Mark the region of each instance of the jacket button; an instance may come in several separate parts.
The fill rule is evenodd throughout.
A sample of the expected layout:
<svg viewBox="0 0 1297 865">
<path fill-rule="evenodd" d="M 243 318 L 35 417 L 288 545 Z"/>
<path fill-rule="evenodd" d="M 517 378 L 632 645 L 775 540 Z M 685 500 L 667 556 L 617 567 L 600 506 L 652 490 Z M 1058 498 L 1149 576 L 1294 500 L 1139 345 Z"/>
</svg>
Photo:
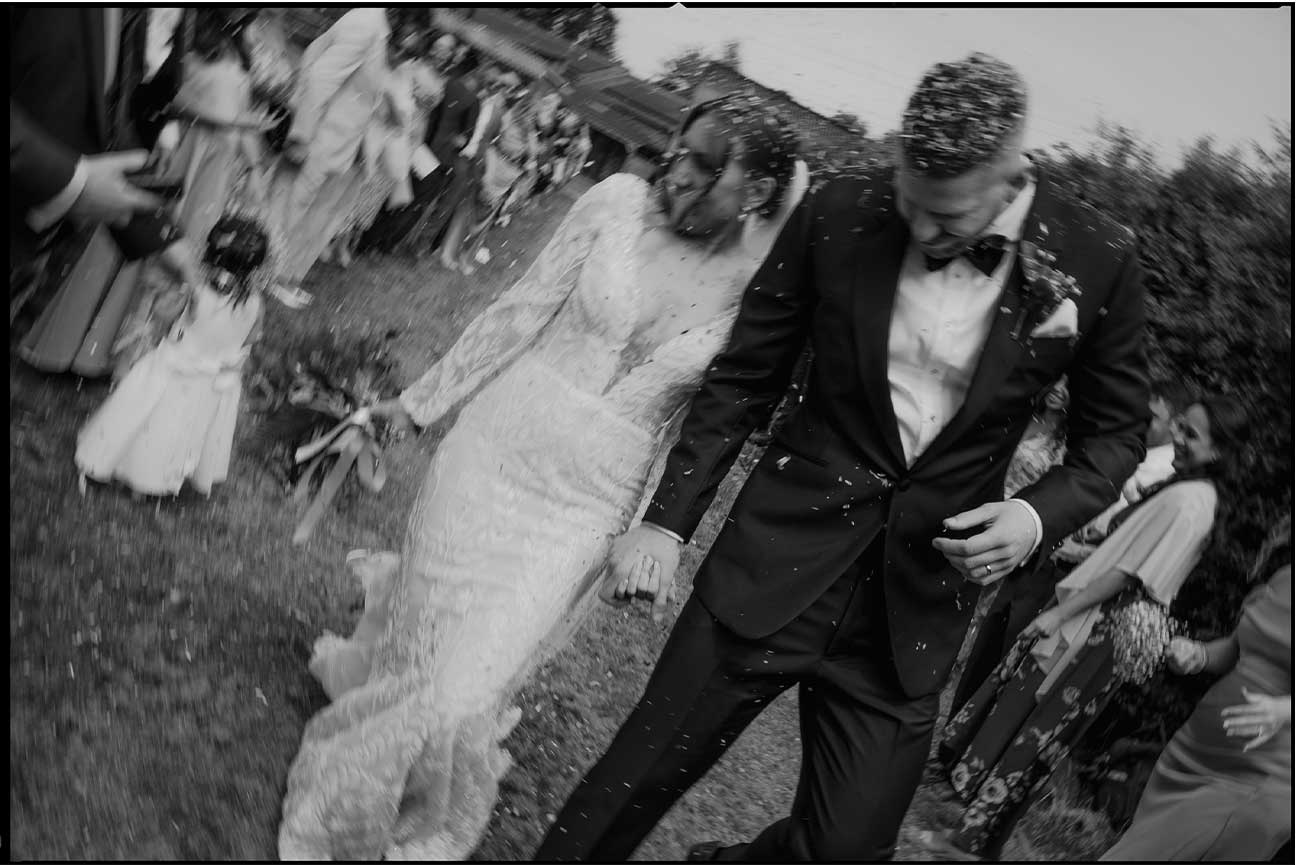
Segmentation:
<svg viewBox="0 0 1297 865">
<path fill-rule="evenodd" d="M 900 492 L 907 492 L 911 485 L 911 481 L 907 478 L 904 478 L 895 483 L 895 489 Z"/>
</svg>

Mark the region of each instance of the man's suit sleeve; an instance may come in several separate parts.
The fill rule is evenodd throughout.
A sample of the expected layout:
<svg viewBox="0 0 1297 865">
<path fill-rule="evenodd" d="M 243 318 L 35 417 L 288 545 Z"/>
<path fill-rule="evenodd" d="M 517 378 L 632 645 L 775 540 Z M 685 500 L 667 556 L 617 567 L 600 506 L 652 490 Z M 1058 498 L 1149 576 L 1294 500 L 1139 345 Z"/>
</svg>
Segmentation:
<svg viewBox="0 0 1297 865">
<path fill-rule="evenodd" d="M 1150 415 L 1146 331 L 1145 296 L 1135 243 L 1130 244 L 1116 281 L 1090 333 L 1084 337 L 1068 373 L 1070 395 L 1067 450 L 1064 462 L 1047 473 L 1039 482 L 1016 495 L 1033 506 L 1041 518 L 1045 532 L 1039 551 L 1046 556 L 1066 538 L 1117 499 L 1124 483 L 1145 457 L 1144 439 Z"/>
<path fill-rule="evenodd" d="M 11 140 L 10 162 L 11 172 L 11 195 L 21 211 L 25 212 L 46 202 L 58 195 L 72 180 L 80 154 L 49 136 L 11 96 L 10 114 Z"/>
<path fill-rule="evenodd" d="M 662 478 L 643 519 L 687 539 L 693 534 L 749 435 L 769 418 L 788 385 L 796 362 L 806 343 L 815 300 L 810 249 L 814 195 L 808 195 L 785 225 L 766 260 L 746 288 L 727 349 L 712 363 L 686 417 L 678 441 L 669 455 Z"/>
</svg>

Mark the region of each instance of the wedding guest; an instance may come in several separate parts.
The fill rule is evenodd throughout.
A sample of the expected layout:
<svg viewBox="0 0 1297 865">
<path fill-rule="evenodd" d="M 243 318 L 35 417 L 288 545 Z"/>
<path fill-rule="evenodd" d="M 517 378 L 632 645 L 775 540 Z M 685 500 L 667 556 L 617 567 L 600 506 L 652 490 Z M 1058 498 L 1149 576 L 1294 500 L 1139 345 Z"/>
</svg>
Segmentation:
<svg viewBox="0 0 1297 865">
<path fill-rule="evenodd" d="M 344 268 L 349 266 L 360 235 L 372 225 L 381 209 L 390 202 L 397 208 L 413 201 L 410 185 L 413 151 L 419 139 L 412 140 L 417 126 L 420 138 L 426 120 L 420 109 L 421 100 L 416 98 L 416 85 L 421 92 L 431 89 L 440 90 L 440 83 L 432 72 L 424 67 L 421 58 L 428 33 L 410 20 L 399 27 L 394 39 L 397 49 L 385 89 L 383 108 L 378 117 L 380 143 L 378 149 L 377 169 L 362 180 L 356 202 L 351 212 L 344 215 L 332 243 L 321 256 L 321 261 L 334 261 Z"/>
<path fill-rule="evenodd" d="M 472 169 L 461 174 L 461 184 L 446 201 L 454 207 L 440 247 L 438 260 L 443 268 L 468 275 L 473 272 L 473 266 L 463 255 L 465 241 L 471 231 L 477 239 L 488 229 L 493 218 L 499 212 L 503 197 L 509 193 L 524 168 L 514 171 L 503 154 L 525 137 L 526 123 L 516 108 L 522 103 L 525 90 L 519 75 L 497 69 L 489 70 L 482 97 L 482 106 L 472 137 L 461 154 L 469 163 Z M 520 144 L 527 153 L 533 152 L 528 144 Z M 526 164 L 534 165 L 534 159 Z"/>
<path fill-rule="evenodd" d="M 371 249 L 384 252 L 401 251 L 421 256 L 429 249 L 443 230 L 453 210 L 446 199 L 454 199 L 461 179 L 473 166 L 460 155 L 473 135 L 480 108 L 478 92 L 480 78 L 478 56 L 470 50 L 450 72 L 441 100 L 429 118 L 424 142 L 437 164 L 434 171 L 414 183 L 414 201 L 405 207 L 384 213 L 362 237 L 358 249 L 362 251 Z M 457 53 L 440 39 L 441 52 L 449 50 L 453 58 Z"/>
<path fill-rule="evenodd" d="M 184 277 L 198 272 L 194 253 L 165 213 L 164 200 L 131 184 L 128 174 L 143 168 L 148 157 L 143 151 L 111 152 L 116 142 L 135 140 L 123 98 L 115 100 L 119 110 L 110 112 L 109 93 L 129 94 L 142 73 L 147 16 L 143 8 L 97 7 L 44 7 L 23 5 L 10 8 L 10 254 L 10 332 L 23 340 L 18 352 L 26 362 L 44 371 L 61 372 L 70 369 L 112 287 L 120 256 L 135 261 L 160 251 L 163 264 Z M 83 260 L 87 266 L 73 272 L 78 278 L 57 283 L 51 262 Z M 79 225 L 109 227 L 113 240 L 105 247 L 93 240 L 88 248 Z"/>
<path fill-rule="evenodd" d="M 1222 676 L 1198 704 L 1190 718 L 1176 732 L 1159 759 L 1140 800 L 1132 824 L 1100 861 L 1278 861 L 1272 859 L 1293 837 L 1292 711 L 1293 653 L 1292 567 L 1288 564 L 1251 592 L 1244 603 L 1237 628 L 1227 637 L 1206 642 L 1174 637 L 1168 650 L 1167 667 L 1176 674 Z"/>
<path fill-rule="evenodd" d="M 977 627 L 974 640 L 953 699 L 952 712 L 958 710 L 1002 660 L 1023 628 L 1037 615 L 1053 595 L 1055 585 L 1062 574 L 1055 574 L 1053 563 L 1046 558 L 1036 573 L 1016 575 L 989 589 L 993 594 L 986 613 Z M 1063 461 L 1066 449 L 1068 390 L 1065 377 L 1043 391 L 1036 401 L 1036 410 L 1010 462 L 1005 481 L 1005 498 L 1009 499 L 1041 478 L 1049 470 Z"/>
<path fill-rule="evenodd" d="M 293 117 L 272 197 L 274 223 L 284 237 L 285 253 L 272 295 L 294 309 L 310 303 L 311 295 L 302 289 L 302 280 L 332 238 L 341 218 L 354 208 L 362 179 L 375 171 L 381 128 L 375 119 L 381 107 L 393 55 L 392 35 L 400 15 L 398 10 L 379 7 L 359 7 L 346 13 L 304 51 L 292 105 Z"/>
<path fill-rule="evenodd" d="M 182 82 L 171 109 L 178 127 L 184 130 L 170 159 L 170 170 L 184 179 L 184 195 L 179 204 L 178 222 L 189 237 L 206 237 L 225 211 L 228 198 L 237 178 L 249 174 L 254 197 L 265 198 L 264 160 L 262 136 L 268 125 L 266 115 L 254 112 L 253 79 L 250 72 L 251 62 L 243 43 L 243 31 L 255 13 L 223 7 L 204 7 L 194 10 L 193 41 L 183 63 Z"/>
<path fill-rule="evenodd" d="M 241 370 L 258 330 L 263 303 L 252 276 L 266 259 L 269 238 L 259 225 L 237 217 L 223 217 L 211 231 L 203 261 L 209 266 L 209 278 L 193 287 L 188 308 L 167 339 L 136 364 L 79 433 L 75 461 L 81 475 L 102 482 L 119 481 L 140 495 L 176 495 L 186 481 L 204 496 L 227 475 L 241 392 Z"/>
<path fill-rule="evenodd" d="M 1119 624 L 1137 602 L 1148 601 L 1167 609 L 1209 542 L 1217 510 L 1216 478 L 1228 473 L 1248 438 L 1248 419 L 1239 404 L 1218 395 L 1193 404 L 1177 420 L 1174 432 L 1175 473 L 1169 481 L 1123 515 L 1121 524 L 1093 555 L 1057 585 L 1057 602 L 1032 620 L 998 668 L 955 715 L 942 734 L 939 755 L 955 791 L 966 803 L 957 828 L 949 833 L 924 832 L 920 840 L 929 853 L 956 858 L 998 858 L 1015 825 L 1030 803 L 1033 787 L 1044 782 L 1108 702 L 1123 673 L 1115 661 L 1118 643 L 1129 638 Z"/>
<path fill-rule="evenodd" d="M 244 44 L 251 63 L 250 72 L 253 83 L 253 98 L 274 124 L 267 134 L 267 143 L 276 154 L 283 151 L 291 125 L 291 103 L 296 81 L 296 53 L 290 46 L 286 32 L 285 7 L 262 8 L 247 24 L 243 31 Z"/>
</svg>

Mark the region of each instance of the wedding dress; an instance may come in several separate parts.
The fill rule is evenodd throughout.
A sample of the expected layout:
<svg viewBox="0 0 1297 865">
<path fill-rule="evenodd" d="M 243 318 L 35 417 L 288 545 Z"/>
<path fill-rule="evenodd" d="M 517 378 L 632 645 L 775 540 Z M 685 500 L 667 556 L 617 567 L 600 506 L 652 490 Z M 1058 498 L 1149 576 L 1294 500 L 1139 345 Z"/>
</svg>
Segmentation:
<svg viewBox="0 0 1297 865">
<path fill-rule="evenodd" d="M 668 433 L 729 336 L 740 295 L 807 182 L 803 165 L 783 207 L 721 277 L 729 284 L 699 287 L 699 292 L 727 291 L 736 301 L 711 321 L 640 349 L 642 305 L 655 287 L 638 281 L 637 249 L 649 217 L 649 186 L 634 175 L 614 175 L 580 198 L 528 274 L 470 325 L 451 350 L 400 398 L 413 420 L 425 426 L 477 391 L 437 450 L 409 520 L 403 553 L 362 554 L 351 563 L 366 587 L 365 613 L 352 639 L 326 635 L 317 643 L 310 667 L 334 701 L 309 722 L 289 775 L 279 840 L 281 858 L 464 859 L 475 848 L 491 816 L 499 781 L 511 763 L 500 744 L 521 716 L 510 700 L 529 672 L 568 637 L 591 600 L 612 539 L 629 525 L 674 436 Z"/>
</svg>

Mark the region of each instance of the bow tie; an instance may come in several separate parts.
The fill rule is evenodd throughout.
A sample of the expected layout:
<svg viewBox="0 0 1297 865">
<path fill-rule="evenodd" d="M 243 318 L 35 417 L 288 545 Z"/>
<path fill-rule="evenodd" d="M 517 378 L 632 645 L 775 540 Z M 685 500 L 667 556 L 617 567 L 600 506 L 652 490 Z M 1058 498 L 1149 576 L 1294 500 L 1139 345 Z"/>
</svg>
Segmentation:
<svg viewBox="0 0 1297 865">
<path fill-rule="evenodd" d="M 925 255 L 925 261 L 928 271 L 941 270 L 957 257 L 963 257 L 988 277 L 992 275 L 1002 258 L 1008 239 L 1002 235 L 992 235 L 980 239 L 970 247 L 958 255 L 951 258 L 935 258 Z"/>
</svg>

